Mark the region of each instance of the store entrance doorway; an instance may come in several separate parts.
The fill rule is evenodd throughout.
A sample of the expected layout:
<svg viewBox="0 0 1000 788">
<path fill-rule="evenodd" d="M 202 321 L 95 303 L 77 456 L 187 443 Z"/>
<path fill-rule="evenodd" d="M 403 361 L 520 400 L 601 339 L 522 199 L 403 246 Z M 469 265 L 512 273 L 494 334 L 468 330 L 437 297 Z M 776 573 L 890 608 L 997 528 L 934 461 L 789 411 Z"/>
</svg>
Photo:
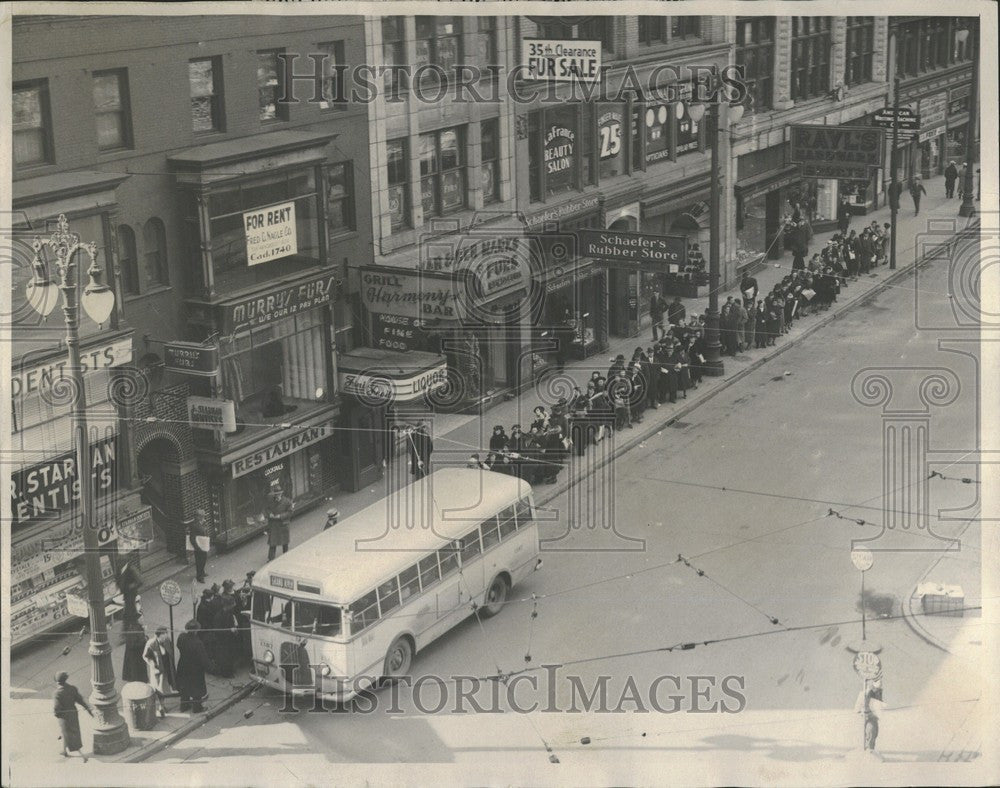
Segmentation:
<svg viewBox="0 0 1000 788">
<path fill-rule="evenodd" d="M 143 447 L 137 458 L 137 468 L 140 479 L 142 501 L 151 507 L 152 517 L 160 536 L 172 551 L 184 550 L 182 498 L 176 473 L 171 473 L 171 469 L 177 470 L 179 463 L 178 445 L 170 438 L 160 437 L 152 440 Z"/>
</svg>

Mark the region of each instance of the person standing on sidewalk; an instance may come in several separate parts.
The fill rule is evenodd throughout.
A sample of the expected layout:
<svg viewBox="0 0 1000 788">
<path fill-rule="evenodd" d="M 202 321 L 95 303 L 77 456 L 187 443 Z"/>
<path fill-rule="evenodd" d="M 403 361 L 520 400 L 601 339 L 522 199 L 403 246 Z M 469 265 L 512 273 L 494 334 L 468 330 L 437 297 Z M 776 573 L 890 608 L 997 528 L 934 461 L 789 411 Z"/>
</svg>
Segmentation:
<svg viewBox="0 0 1000 788">
<path fill-rule="evenodd" d="M 57 688 L 54 695 L 53 704 L 54 715 L 58 719 L 60 728 L 62 744 L 62 753 L 63 757 L 69 757 L 71 753 L 77 753 L 85 764 L 88 760 L 82 751 L 82 738 L 79 723 L 79 716 L 75 706 L 82 706 L 92 718 L 93 710 L 74 685 L 68 684 L 68 672 L 60 671 L 55 677 Z"/>
<path fill-rule="evenodd" d="M 207 513 L 204 509 L 200 508 L 194 512 L 194 518 L 189 527 L 188 540 L 194 555 L 197 583 L 204 583 L 206 578 L 206 567 L 207 559 L 210 548 L 210 539 L 207 524 Z"/>
<path fill-rule="evenodd" d="M 267 516 L 268 562 L 275 558 L 277 547 L 281 545 L 283 553 L 287 553 L 289 548 L 290 536 L 289 526 L 293 505 L 292 501 L 284 495 L 279 479 L 272 479 L 270 490 L 270 499 L 267 506 Z"/>
<path fill-rule="evenodd" d="M 944 173 L 945 183 L 946 198 L 950 199 L 954 197 L 955 184 L 959 174 L 954 162 L 950 162 Z"/>
<path fill-rule="evenodd" d="M 889 202 L 891 210 L 899 211 L 900 206 L 900 198 L 903 191 L 903 186 L 901 180 L 897 178 L 894 182 L 890 184 L 889 191 Z"/>
<path fill-rule="evenodd" d="M 916 175 L 911 183 L 910 190 L 911 196 L 913 200 L 915 211 L 915 216 L 919 215 L 921 195 L 927 193 L 925 188 L 922 183 L 920 175 Z"/>
<path fill-rule="evenodd" d="M 166 711 L 164 698 L 174 693 L 175 672 L 174 647 L 170 639 L 167 628 L 160 625 L 146 643 L 142 655 L 147 667 L 147 680 L 155 693 L 160 718 L 165 717 Z"/>
<path fill-rule="evenodd" d="M 842 197 L 837 208 L 837 217 L 838 229 L 841 234 L 846 234 L 849 226 L 852 214 L 850 208 L 850 204 L 846 197 Z"/>
<path fill-rule="evenodd" d="M 674 301 L 668 306 L 667 313 L 667 318 L 668 322 L 672 327 L 677 325 L 686 319 L 686 310 L 681 300 L 680 296 L 675 296 Z"/>
<path fill-rule="evenodd" d="M 650 305 L 650 313 L 652 325 L 652 337 L 654 343 L 664 334 L 664 327 L 663 322 L 667 304 L 665 300 L 659 292 L 654 292 L 651 298 Z"/>
<path fill-rule="evenodd" d="M 199 623 L 191 619 L 185 626 L 185 631 L 177 637 L 177 650 L 179 655 L 177 667 L 177 687 L 180 697 L 180 712 L 192 711 L 198 713 L 204 711 L 203 704 L 208 695 L 205 677 L 207 671 L 215 669 L 199 634 Z"/>
<path fill-rule="evenodd" d="M 885 707 L 883 697 L 881 677 L 871 680 L 866 679 L 864 687 L 860 693 L 855 705 L 855 711 L 864 715 L 864 747 L 866 752 L 874 752 L 879 729 L 879 714 Z"/>
<path fill-rule="evenodd" d="M 968 166 L 966 162 L 963 162 L 961 169 L 958 175 L 957 186 L 957 196 L 961 200 L 964 196 Z"/>
</svg>

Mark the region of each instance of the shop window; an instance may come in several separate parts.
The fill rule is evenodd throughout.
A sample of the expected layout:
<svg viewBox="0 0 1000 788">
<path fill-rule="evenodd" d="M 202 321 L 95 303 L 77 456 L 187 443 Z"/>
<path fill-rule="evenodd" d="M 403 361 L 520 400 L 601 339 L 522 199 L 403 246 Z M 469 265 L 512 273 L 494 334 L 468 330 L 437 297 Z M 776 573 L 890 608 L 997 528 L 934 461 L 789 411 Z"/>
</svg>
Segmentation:
<svg viewBox="0 0 1000 788">
<path fill-rule="evenodd" d="M 128 90 L 127 72 L 123 69 L 98 72 L 93 73 L 93 96 L 96 118 L 98 149 L 104 151 L 122 149 L 131 147 L 131 125 Z"/>
<path fill-rule="evenodd" d="M 405 65 L 404 31 L 403 16 L 388 16 L 382 18 L 382 43 L 383 63 L 386 68 L 383 77 L 383 84 L 388 98 L 399 98 L 402 83 L 400 71 L 391 67 Z"/>
<path fill-rule="evenodd" d="M 673 133 L 675 114 L 674 105 L 659 103 L 636 108 L 635 112 L 637 128 L 643 129 L 645 148 L 645 164 L 647 165 L 662 161 L 669 160 L 671 156 L 671 137 Z"/>
<path fill-rule="evenodd" d="M 394 232 L 411 225 L 409 202 L 409 167 L 406 154 L 407 144 L 406 140 L 392 140 L 387 143 L 388 194 L 391 228 Z"/>
<path fill-rule="evenodd" d="M 347 103 L 344 93 L 346 87 L 338 83 L 339 74 L 343 74 L 343 68 L 338 72 L 338 66 L 345 66 L 344 41 L 339 41 L 317 44 L 317 52 L 325 56 L 322 61 L 322 99 L 319 105 L 322 110 L 335 109 L 346 109 Z"/>
<path fill-rule="evenodd" d="M 701 124 L 690 117 L 687 102 L 674 105 L 681 108 L 683 115 L 677 120 L 676 131 L 676 139 L 675 152 L 678 157 L 685 154 L 698 151 L 700 146 Z"/>
<path fill-rule="evenodd" d="M 189 83 L 192 124 L 192 130 L 196 133 L 207 133 L 224 130 L 223 116 L 222 63 L 221 57 L 189 60 Z"/>
<path fill-rule="evenodd" d="M 499 189 L 500 173 L 499 166 L 500 156 L 499 133 L 499 119 L 492 119 L 481 122 L 480 130 L 481 142 L 481 171 L 483 195 L 485 205 L 499 200 Z"/>
<path fill-rule="evenodd" d="M 769 109 L 772 105 L 773 93 L 773 76 L 775 45 L 775 17 L 737 17 L 737 31 L 736 64 L 743 67 L 745 80 L 749 93 L 749 97 L 745 105 L 748 111 L 761 111 Z"/>
<path fill-rule="evenodd" d="M 355 226 L 353 171 L 351 162 L 344 162 L 328 166 L 326 174 L 328 221 L 331 236 L 353 231 Z"/>
<path fill-rule="evenodd" d="M 791 97 L 795 102 L 825 96 L 829 90 L 830 78 L 831 17 L 792 17 Z"/>
<path fill-rule="evenodd" d="M 497 16 L 478 16 L 476 20 L 477 29 L 476 36 L 477 57 L 479 66 L 498 65 L 497 50 Z"/>
<path fill-rule="evenodd" d="M 850 86 L 872 81 L 872 71 L 874 44 L 874 17 L 848 17 L 847 22 L 845 83 Z"/>
<path fill-rule="evenodd" d="M 593 117 L 594 104 L 580 103 L 544 109 L 529 113 L 529 182 L 532 202 L 578 190 L 582 187 L 594 183 L 596 172 L 593 160 L 598 148 Z M 588 133 L 580 133 L 583 128 Z"/>
<path fill-rule="evenodd" d="M 221 346 L 224 395 L 237 405 L 237 421 L 243 424 L 246 430 L 264 430 L 274 424 L 288 421 L 291 413 L 301 416 L 309 410 L 321 406 L 325 400 L 327 357 L 322 310 L 312 310 L 223 340 Z M 316 397 L 321 389 L 324 394 Z"/>
<path fill-rule="evenodd" d="M 283 77 L 283 63 L 279 55 L 284 53 L 284 49 L 263 50 L 257 53 L 257 81 L 259 108 L 258 118 L 262 121 L 283 121 L 288 119 L 288 105 L 279 101 L 282 94 L 281 87 L 281 81 Z"/>
<path fill-rule="evenodd" d="M 13 106 L 12 117 L 13 139 L 13 157 L 15 165 L 26 166 L 52 162 L 51 128 L 47 79 L 29 83 L 15 84 L 13 88 Z"/>
<path fill-rule="evenodd" d="M 466 176 L 464 143 L 462 129 L 454 128 L 419 135 L 419 147 L 422 209 L 425 218 L 450 214 L 464 207 L 466 203 Z"/>
<path fill-rule="evenodd" d="M 117 231 L 118 251 L 118 263 L 121 274 L 122 287 L 125 295 L 136 295 L 140 293 L 136 240 L 134 231 L 127 225 L 118 225 Z"/>
<path fill-rule="evenodd" d="M 460 61 L 462 55 L 461 46 L 462 18 L 454 16 L 417 16 L 415 20 L 416 30 L 416 52 L 414 72 L 422 66 L 436 66 L 436 68 L 426 70 L 421 77 L 422 81 L 434 84 L 443 75 L 446 80 L 452 78 L 455 65 Z"/>
<path fill-rule="evenodd" d="M 153 217 L 146 222 L 144 229 L 144 247 L 146 284 L 151 287 L 164 286 L 169 285 L 166 238 L 166 233 L 163 221 L 156 217 Z"/>
<path fill-rule="evenodd" d="M 207 199 L 210 220 L 209 243 L 216 289 L 220 292 L 229 292 L 271 280 L 278 275 L 296 273 L 306 266 L 319 264 L 321 258 L 315 169 L 311 168 L 288 171 L 244 180 L 212 192 Z M 289 253 L 265 262 L 248 261 L 248 241 L 244 216 L 247 212 L 276 206 L 287 207 L 288 202 L 293 204 L 287 219 L 289 224 L 295 224 L 294 242 Z"/>
</svg>

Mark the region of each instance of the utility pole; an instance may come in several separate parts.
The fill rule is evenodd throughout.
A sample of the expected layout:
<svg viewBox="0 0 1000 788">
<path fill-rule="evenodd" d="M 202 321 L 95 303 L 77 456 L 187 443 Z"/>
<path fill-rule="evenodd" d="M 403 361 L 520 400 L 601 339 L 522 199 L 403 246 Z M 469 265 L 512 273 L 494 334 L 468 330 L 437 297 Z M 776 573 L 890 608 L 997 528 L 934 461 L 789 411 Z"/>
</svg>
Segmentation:
<svg viewBox="0 0 1000 788">
<path fill-rule="evenodd" d="M 893 128 L 890 161 L 891 176 L 890 195 L 891 224 L 890 231 L 890 251 L 889 266 L 890 270 L 896 269 L 897 229 L 897 220 L 901 188 L 897 185 L 899 112 L 900 77 L 896 75 L 894 81 L 893 112 Z"/>
<path fill-rule="evenodd" d="M 709 124 L 708 132 L 711 144 L 710 229 L 709 288 L 709 305 L 706 314 L 706 360 L 703 373 L 709 376 L 720 376 L 724 374 L 724 366 L 721 355 L 718 296 L 720 277 L 720 209 L 719 158 L 719 129 L 720 105 L 716 100 L 709 108 Z"/>
<path fill-rule="evenodd" d="M 965 181 L 962 185 L 963 193 L 962 203 L 959 210 L 959 217 L 970 217 L 976 214 L 974 187 L 975 139 L 979 123 L 978 119 L 979 111 L 978 95 L 979 91 L 979 68 L 980 64 L 979 49 L 979 25 L 978 18 L 974 24 L 974 36 L 971 45 L 975 47 L 973 62 L 968 126 L 967 133 L 966 166 Z"/>
</svg>

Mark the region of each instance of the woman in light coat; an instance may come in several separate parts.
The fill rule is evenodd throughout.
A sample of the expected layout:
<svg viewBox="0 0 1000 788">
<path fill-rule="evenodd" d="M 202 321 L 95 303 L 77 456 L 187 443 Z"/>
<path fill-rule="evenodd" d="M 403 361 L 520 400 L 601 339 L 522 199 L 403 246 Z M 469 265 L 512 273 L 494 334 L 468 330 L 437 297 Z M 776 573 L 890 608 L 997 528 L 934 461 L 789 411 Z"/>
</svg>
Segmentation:
<svg viewBox="0 0 1000 788">
<path fill-rule="evenodd" d="M 166 627 L 160 626 L 152 636 L 146 642 L 142 656 L 147 665 L 148 683 L 155 691 L 160 718 L 165 717 L 166 711 L 163 698 L 174 693 L 175 673 L 174 647 Z"/>
</svg>

